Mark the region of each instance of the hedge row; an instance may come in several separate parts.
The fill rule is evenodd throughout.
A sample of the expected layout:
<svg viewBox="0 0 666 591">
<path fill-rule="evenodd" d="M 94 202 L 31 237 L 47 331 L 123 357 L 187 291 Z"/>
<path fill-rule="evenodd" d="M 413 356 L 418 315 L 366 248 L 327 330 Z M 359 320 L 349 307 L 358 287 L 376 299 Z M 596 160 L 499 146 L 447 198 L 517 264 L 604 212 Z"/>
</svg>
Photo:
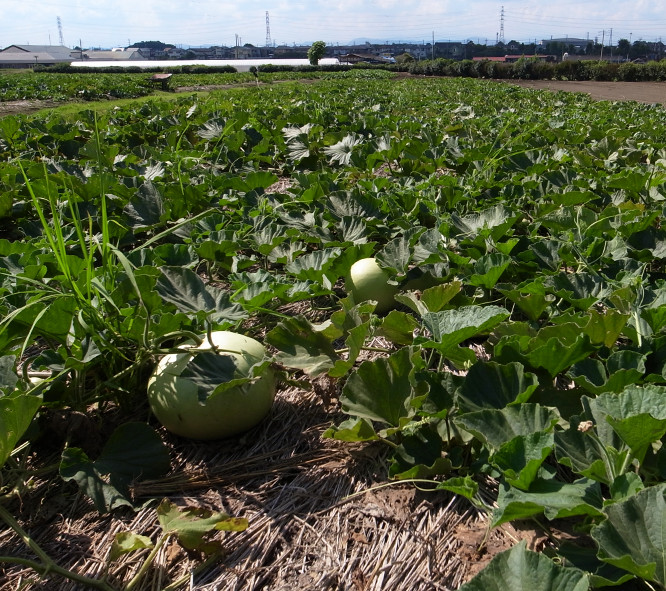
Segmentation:
<svg viewBox="0 0 666 591">
<path fill-rule="evenodd" d="M 537 79 L 615 81 L 666 81 L 666 60 L 638 64 L 629 62 L 620 64 L 596 60 L 568 61 L 553 63 L 531 58 L 525 58 L 513 63 L 499 62 L 487 60 L 478 61 L 468 60 L 459 61 L 440 59 L 410 62 L 393 68 L 416 75 L 508 79 Z"/>
<path fill-rule="evenodd" d="M 629 62 L 620 64 L 597 60 L 567 61 L 553 63 L 531 58 L 524 58 L 512 63 L 483 60 L 479 61 L 467 60 L 462 61 L 442 59 L 415 61 L 398 64 L 376 65 L 365 64 L 349 65 L 323 65 L 319 66 L 303 65 L 298 66 L 267 64 L 259 66 L 258 71 L 268 73 L 291 72 L 335 72 L 362 68 L 381 69 L 406 72 L 417 75 L 506 79 L 534 79 L 620 81 L 666 81 L 666 60 L 638 64 Z M 135 66 L 122 67 L 116 66 L 97 68 L 84 68 L 67 65 L 39 66 L 34 69 L 38 72 L 71 73 L 154 73 L 165 72 L 195 74 L 218 73 L 234 73 L 238 70 L 231 66 L 217 66 L 191 65 L 168 67 L 142 68 Z"/>
</svg>

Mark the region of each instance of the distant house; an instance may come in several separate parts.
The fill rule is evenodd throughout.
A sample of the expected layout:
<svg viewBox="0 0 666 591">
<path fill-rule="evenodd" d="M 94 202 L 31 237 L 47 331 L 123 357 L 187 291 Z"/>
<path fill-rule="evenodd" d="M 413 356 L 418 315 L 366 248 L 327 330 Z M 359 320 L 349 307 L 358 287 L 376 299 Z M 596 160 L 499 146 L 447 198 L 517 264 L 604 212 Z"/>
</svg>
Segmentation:
<svg viewBox="0 0 666 591">
<path fill-rule="evenodd" d="M 0 51 L 0 68 L 29 68 L 38 65 L 52 65 L 62 63 L 70 63 L 79 56 L 80 52 L 76 51 L 64 46 L 38 45 L 12 45 Z"/>
</svg>

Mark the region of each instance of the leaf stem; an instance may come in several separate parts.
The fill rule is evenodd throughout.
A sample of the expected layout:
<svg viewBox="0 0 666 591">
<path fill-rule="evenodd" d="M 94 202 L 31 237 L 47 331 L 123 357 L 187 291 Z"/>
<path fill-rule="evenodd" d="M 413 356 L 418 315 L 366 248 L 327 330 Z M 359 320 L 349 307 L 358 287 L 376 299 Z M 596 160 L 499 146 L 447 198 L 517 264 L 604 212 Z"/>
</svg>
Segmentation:
<svg viewBox="0 0 666 591">
<path fill-rule="evenodd" d="M 166 541 L 170 538 L 171 534 L 163 534 L 158 540 L 138 571 L 125 587 L 125 591 L 131 591 L 141 580 L 149 569 L 157 554 Z"/>
</svg>

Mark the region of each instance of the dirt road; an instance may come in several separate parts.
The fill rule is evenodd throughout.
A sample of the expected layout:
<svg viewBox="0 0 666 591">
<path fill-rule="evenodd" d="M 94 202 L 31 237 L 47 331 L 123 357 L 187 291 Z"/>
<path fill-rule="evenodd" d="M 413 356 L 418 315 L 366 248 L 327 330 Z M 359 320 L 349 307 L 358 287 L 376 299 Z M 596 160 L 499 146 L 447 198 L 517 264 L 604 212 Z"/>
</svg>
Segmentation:
<svg viewBox="0 0 666 591">
<path fill-rule="evenodd" d="M 588 81 L 560 81 L 538 80 L 512 80 L 507 82 L 526 88 L 551 90 L 556 91 L 580 92 L 588 94 L 594 99 L 600 100 L 623 101 L 629 100 L 651 104 L 655 103 L 666 104 L 666 82 L 610 82 Z"/>
</svg>

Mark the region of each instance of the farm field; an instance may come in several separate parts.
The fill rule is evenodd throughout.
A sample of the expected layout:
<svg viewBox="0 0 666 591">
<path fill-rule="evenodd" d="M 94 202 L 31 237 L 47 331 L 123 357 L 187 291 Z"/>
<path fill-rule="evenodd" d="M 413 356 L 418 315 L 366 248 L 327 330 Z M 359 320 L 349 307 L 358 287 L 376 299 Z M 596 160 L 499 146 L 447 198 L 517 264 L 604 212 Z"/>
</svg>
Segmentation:
<svg viewBox="0 0 666 591">
<path fill-rule="evenodd" d="M 666 451 L 666 319 L 664 205 L 666 198 L 666 112 L 659 104 L 599 101 L 580 93 L 552 92 L 486 80 L 406 78 L 397 80 L 349 74 L 315 81 L 247 86 L 67 114 L 13 115 L 0 118 L 0 513 L 0 590 L 13 589 L 273 589 L 416 590 L 666 588 Z M 264 344 L 267 353 L 242 377 L 216 352 L 194 356 L 187 371 L 202 405 L 211 405 L 230 388 L 247 388 L 270 370 L 279 383 L 269 416 L 251 430 L 228 439 L 197 441 L 168 432 L 151 412 L 145 390 L 158 358 L 222 329 L 246 335 Z M 351 269 L 370 258 L 382 273 L 363 290 Z"/>
</svg>

